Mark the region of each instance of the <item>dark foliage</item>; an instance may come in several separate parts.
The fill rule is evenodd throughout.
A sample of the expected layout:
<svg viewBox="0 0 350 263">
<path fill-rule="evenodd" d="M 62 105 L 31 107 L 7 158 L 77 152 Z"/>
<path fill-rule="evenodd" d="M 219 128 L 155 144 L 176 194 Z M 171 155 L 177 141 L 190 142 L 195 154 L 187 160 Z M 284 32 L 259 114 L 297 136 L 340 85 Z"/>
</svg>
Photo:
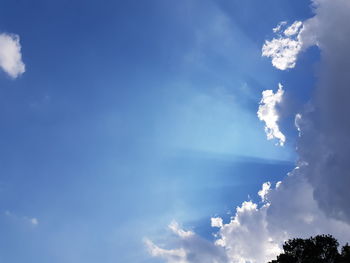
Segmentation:
<svg viewBox="0 0 350 263">
<path fill-rule="evenodd" d="M 283 247 L 284 252 L 279 255 L 276 260 L 272 261 L 268 263 L 350 263 L 350 246 L 347 244 L 342 247 L 341 253 L 339 253 L 338 248 L 339 244 L 337 240 L 330 235 L 320 235 L 306 239 L 297 238 L 286 241 Z"/>
</svg>

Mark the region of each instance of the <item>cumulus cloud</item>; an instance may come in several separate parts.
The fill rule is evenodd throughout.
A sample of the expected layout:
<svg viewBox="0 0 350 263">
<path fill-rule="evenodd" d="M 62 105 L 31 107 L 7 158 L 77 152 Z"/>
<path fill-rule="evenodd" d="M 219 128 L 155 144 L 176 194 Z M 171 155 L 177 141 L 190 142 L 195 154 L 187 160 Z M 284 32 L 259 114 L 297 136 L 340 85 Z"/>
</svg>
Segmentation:
<svg viewBox="0 0 350 263">
<path fill-rule="evenodd" d="M 5 72 L 12 78 L 16 78 L 25 72 L 25 65 L 22 60 L 21 47 L 18 35 L 2 33 L 0 36 L 0 68 Z"/>
<path fill-rule="evenodd" d="M 258 194 L 261 199 L 259 203 L 247 201 L 237 208 L 234 216 L 227 223 L 220 217 L 211 218 L 211 225 L 217 229 L 215 245 L 224 248 L 229 263 L 257 263 L 266 262 L 276 257 L 281 251 L 281 244 L 287 239 L 297 237 L 303 238 L 319 234 L 332 234 L 343 244 L 350 241 L 350 173 L 350 164 L 349 160 L 350 152 L 350 120 L 348 116 L 348 106 L 350 99 L 350 53 L 348 49 L 350 45 L 350 27 L 348 26 L 350 10 L 350 0 L 313 0 L 314 17 L 302 22 L 298 21 L 282 32 L 283 23 L 274 30 L 281 34 L 278 38 L 266 42 L 263 48 L 263 54 L 272 58 L 273 65 L 282 70 L 295 67 L 298 53 L 311 45 L 319 46 L 321 54 L 321 61 L 319 67 L 318 79 L 312 101 L 312 107 L 307 107 L 295 116 L 295 124 L 300 134 L 299 140 L 297 145 L 299 158 L 296 168 L 282 181 L 274 185 L 268 182 L 264 184 Z M 185 248 L 186 254 L 191 253 L 192 245 Z M 291 47 L 283 42 L 296 41 Z M 273 45 L 283 45 L 280 49 L 273 49 Z M 270 91 L 267 97 L 272 97 L 277 95 Z M 197 262 L 186 259 L 188 263 Z M 259 106 L 269 104 L 265 102 Z M 265 113 L 261 116 L 270 115 Z"/>
<path fill-rule="evenodd" d="M 278 125 L 279 115 L 276 106 L 282 102 L 284 92 L 283 87 L 280 83 L 279 87 L 276 93 L 273 92 L 273 90 L 266 90 L 262 92 L 262 97 L 257 114 L 260 120 L 265 122 L 265 131 L 269 140 L 273 139 L 275 138 L 279 140 L 279 145 L 283 146 L 286 140 L 284 134 L 280 130 Z"/>
<path fill-rule="evenodd" d="M 302 26 L 302 21 L 297 21 L 294 23 L 283 32 L 283 34 L 269 41 L 268 39 L 262 47 L 262 56 L 269 57 L 272 59 L 272 63 L 274 67 L 281 70 L 285 70 L 289 68 L 293 68 L 295 67 L 298 55 L 303 47 L 303 43 L 299 34 L 300 34 Z M 272 30 L 276 33 L 280 32 L 281 28 L 285 22 L 282 22 L 275 28 Z"/>
<path fill-rule="evenodd" d="M 219 238 L 216 242 L 216 244 L 222 246 L 226 250 L 231 262 L 243 263 L 248 262 L 266 262 L 278 253 L 280 250 L 279 246 L 271 239 L 266 222 L 266 214 L 268 207 L 268 205 L 258 208 L 258 205 L 250 201 L 244 203 L 239 207 L 237 207 L 235 216 L 231 220 L 229 223 L 223 225 L 220 229 L 219 234 Z"/>
<path fill-rule="evenodd" d="M 242 203 L 242 206 L 237 208 L 235 216 L 227 224 L 223 224 L 219 231 L 219 239 L 215 242 L 224 247 L 232 263 L 245 263 L 250 262 L 254 263 L 267 262 L 275 258 L 281 251 L 281 245 L 285 240 L 295 237 L 308 237 L 312 235 L 327 233 L 332 234 L 338 238 L 342 244 L 349 240 L 350 234 L 350 225 L 343 221 L 328 217 L 326 213 L 320 209 L 316 201 L 313 197 L 313 188 L 302 175 L 300 177 L 301 167 L 293 171 L 286 180 L 277 187 L 271 189 L 265 184 L 260 192 L 264 194 L 261 200 L 263 203 L 261 207 L 251 201 Z"/>
</svg>

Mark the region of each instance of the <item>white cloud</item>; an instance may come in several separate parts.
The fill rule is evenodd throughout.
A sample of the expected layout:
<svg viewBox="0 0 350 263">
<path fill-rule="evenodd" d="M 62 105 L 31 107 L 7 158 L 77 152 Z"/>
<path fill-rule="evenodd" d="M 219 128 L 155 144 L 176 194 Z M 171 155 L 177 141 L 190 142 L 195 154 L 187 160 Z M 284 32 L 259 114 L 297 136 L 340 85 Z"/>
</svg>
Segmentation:
<svg viewBox="0 0 350 263">
<path fill-rule="evenodd" d="M 281 70 L 285 70 L 289 68 L 294 68 L 296 64 L 297 55 L 298 55 L 301 49 L 301 45 L 298 41 L 288 38 L 280 38 L 278 39 L 274 39 L 270 41 L 266 41 L 263 47 L 262 51 L 262 55 L 267 57 L 271 57 L 273 66 Z"/>
<path fill-rule="evenodd" d="M 178 223 L 172 222 L 169 226 L 170 229 L 175 236 L 175 244 L 173 244 L 176 248 L 168 249 L 162 248 L 156 245 L 148 239 L 144 241 L 149 252 L 152 256 L 162 258 L 168 263 L 228 263 L 228 259 L 224 249 L 217 245 L 200 237 L 191 231 L 187 231 L 183 229 L 179 228 Z"/>
<path fill-rule="evenodd" d="M 216 218 L 211 218 L 211 226 L 214 227 L 219 227 L 219 228 L 223 226 L 223 222 L 222 218 L 218 217 L 214 217 Z"/>
<path fill-rule="evenodd" d="M 259 119 L 265 122 L 265 131 L 269 140 L 275 138 L 279 140 L 279 145 L 283 146 L 286 140 L 284 134 L 281 132 L 277 123 L 279 119 L 278 110 L 277 112 L 276 106 L 282 102 L 284 92 L 283 87 L 280 83 L 278 90 L 275 94 L 272 90 L 266 90 L 262 92 L 262 97 L 257 114 Z"/>
<path fill-rule="evenodd" d="M 227 252 L 230 262 L 239 263 L 252 262 L 266 262 L 274 256 L 280 251 L 279 245 L 271 241 L 266 222 L 266 212 L 269 206 L 264 206 L 260 209 L 256 204 L 251 201 L 247 202 L 243 202 L 242 206 L 236 209 L 236 213 L 229 223 L 223 225 L 220 229 L 219 234 L 219 238 L 216 242 L 216 244 L 221 245 Z"/>
<path fill-rule="evenodd" d="M 280 22 L 274 29 L 273 27 L 273 32 L 276 33 L 280 32 L 282 28 L 283 27 L 288 23 L 285 21 Z"/>
<path fill-rule="evenodd" d="M 169 263 L 189 263 L 186 259 L 187 255 L 186 251 L 182 248 L 178 249 L 163 249 L 154 244 L 153 242 L 148 239 L 145 239 L 145 244 L 150 254 L 155 257 L 159 257 L 164 259 Z"/>
<path fill-rule="evenodd" d="M 173 232 L 173 233 L 177 234 L 179 237 L 184 238 L 188 238 L 194 235 L 195 234 L 191 231 L 184 231 L 184 230 L 180 228 L 179 224 L 175 221 L 174 221 L 168 226 Z"/>
<path fill-rule="evenodd" d="M 19 35 L 1 33 L 0 36 L 0 66 L 7 74 L 13 78 L 17 77 L 25 72 L 25 65 L 22 60 L 21 50 L 21 46 L 19 40 Z"/>
<path fill-rule="evenodd" d="M 295 67 L 298 55 L 303 47 L 303 43 L 299 34 L 301 32 L 302 22 L 296 21 L 282 33 L 285 36 L 280 36 L 270 41 L 266 40 L 262 48 L 262 56 L 268 57 L 272 58 L 272 62 L 273 66 L 280 70 L 284 70 Z M 275 29 L 274 27 L 274 32 L 279 32 L 282 24 L 279 24 Z"/>
<path fill-rule="evenodd" d="M 293 24 L 284 31 L 284 35 L 290 37 L 295 35 L 299 33 L 301 28 L 303 24 L 301 21 L 295 21 Z"/>
<path fill-rule="evenodd" d="M 269 182 L 265 182 L 262 187 L 262 188 L 258 193 L 258 194 L 262 200 L 263 201 L 265 202 L 268 194 L 270 192 L 271 188 L 271 183 Z"/>
</svg>

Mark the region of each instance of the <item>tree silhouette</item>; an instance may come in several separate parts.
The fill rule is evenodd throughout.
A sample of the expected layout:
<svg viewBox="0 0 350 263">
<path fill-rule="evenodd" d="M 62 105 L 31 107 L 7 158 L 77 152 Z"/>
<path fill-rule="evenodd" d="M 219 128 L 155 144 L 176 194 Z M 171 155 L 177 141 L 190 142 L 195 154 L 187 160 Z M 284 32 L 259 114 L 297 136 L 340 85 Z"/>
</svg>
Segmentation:
<svg viewBox="0 0 350 263">
<path fill-rule="evenodd" d="M 342 263 L 349 263 L 350 261 L 350 247 L 347 243 L 345 246 L 343 246 L 339 262 Z"/>
<path fill-rule="evenodd" d="M 279 255 L 276 260 L 273 260 L 268 263 L 350 263 L 350 246 L 347 244 L 343 247 L 341 253 L 339 253 L 338 248 L 339 244 L 337 240 L 330 235 L 320 235 L 306 239 L 297 238 L 288 240 L 284 243 L 283 248 L 284 252 Z"/>
</svg>

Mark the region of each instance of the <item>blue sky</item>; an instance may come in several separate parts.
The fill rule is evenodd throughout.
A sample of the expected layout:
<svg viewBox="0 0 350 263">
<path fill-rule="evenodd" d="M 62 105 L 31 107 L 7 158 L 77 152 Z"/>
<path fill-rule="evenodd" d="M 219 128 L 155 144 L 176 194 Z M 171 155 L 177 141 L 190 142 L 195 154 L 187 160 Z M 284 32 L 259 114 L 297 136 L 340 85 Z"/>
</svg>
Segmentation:
<svg viewBox="0 0 350 263">
<path fill-rule="evenodd" d="M 283 71 L 273 68 L 270 59 L 261 56 L 261 48 L 265 41 L 274 37 L 272 30 L 280 21 L 306 20 L 313 15 L 309 1 L 280 0 L 164 1 L 157 0 L 143 1 L 23 1 L 3 0 L 0 5 L 0 31 L 4 34 L 15 34 L 19 36 L 25 72 L 16 78 L 12 78 L 4 71 L 0 73 L 0 226 L 0 262 L 105 262 L 165 262 L 148 254 L 142 240 L 147 237 L 159 240 L 170 221 L 177 220 L 209 241 L 213 239 L 210 218 L 214 216 L 231 217 L 227 213 L 247 199 L 259 202 L 258 192 L 264 182 L 269 181 L 275 183 L 283 179 L 293 168 L 298 157 L 295 150 L 298 133 L 294 125 L 294 117 L 300 108 L 310 100 L 315 82 L 315 68 L 320 55 L 317 48 L 312 48 L 300 55 L 297 68 Z M 263 123 L 256 117 L 263 90 L 277 90 L 279 83 L 283 83 L 288 101 L 282 105 L 280 127 L 287 139 L 283 147 L 276 145 L 277 140 L 267 140 Z"/>
</svg>

